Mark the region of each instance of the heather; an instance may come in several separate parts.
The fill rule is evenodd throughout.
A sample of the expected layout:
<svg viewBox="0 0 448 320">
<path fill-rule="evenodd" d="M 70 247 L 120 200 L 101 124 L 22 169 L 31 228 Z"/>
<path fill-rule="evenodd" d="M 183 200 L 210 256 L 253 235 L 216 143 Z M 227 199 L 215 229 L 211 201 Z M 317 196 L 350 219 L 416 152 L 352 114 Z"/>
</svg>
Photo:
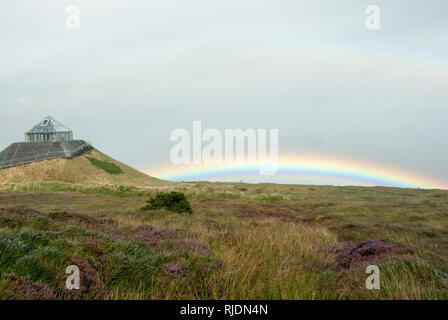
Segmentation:
<svg viewBox="0 0 448 320">
<path fill-rule="evenodd" d="M 182 183 L 167 187 L 137 188 L 113 186 L 89 187 L 38 184 L 30 185 L 0 185 L 0 299 L 271 299 L 448 299 L 448 191 L 380 188 L 271 185 L 267 184 L 256 185 L 225 183 Z M 367 290 L 364 285 L 366 277 L 365 267 L 372 264 L 378 265 L 381 272 L 381 290 Z M 70 265 L 77 265 L 81 272 L 81 289 L 76 291 L 67 290 L 65 268 Z M 189 205 L 178 211 L 179 202 Z"/>
<path fill-rule="evenodd" d="M 339 269 L 349 269 L 361 265 L 366 262 L 373 264 L 381 259 L 387 253 L 400 250 L 397 246 L 377 239 L 367 239 L 358 244 L 348 243 L 341 244 L 330 247 L 329 250 L 336 253 L 336 261 L 337 259 Z"/>
</svg>

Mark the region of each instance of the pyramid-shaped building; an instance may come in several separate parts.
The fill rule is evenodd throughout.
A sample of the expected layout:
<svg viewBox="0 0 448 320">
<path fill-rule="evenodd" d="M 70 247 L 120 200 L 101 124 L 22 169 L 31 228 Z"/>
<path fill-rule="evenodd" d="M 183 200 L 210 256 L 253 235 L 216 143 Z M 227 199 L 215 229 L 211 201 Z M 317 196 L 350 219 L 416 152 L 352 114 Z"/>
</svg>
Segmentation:
<svg viewBox="0 0 448 320">
<path fill-rule="evenodd" d="M 12 144 L 4 150 L 0 152 L 0 169 L 23 165 L 34 162 L 59 158 L 69 159 L 81 155 L 93 147 L 83 140 L 73 140 L 73 132 L 61 123 L 49 116 L 47 116 L 30 130 L 25 133 L 25 142 L 18 142 Z"/>
</svg>

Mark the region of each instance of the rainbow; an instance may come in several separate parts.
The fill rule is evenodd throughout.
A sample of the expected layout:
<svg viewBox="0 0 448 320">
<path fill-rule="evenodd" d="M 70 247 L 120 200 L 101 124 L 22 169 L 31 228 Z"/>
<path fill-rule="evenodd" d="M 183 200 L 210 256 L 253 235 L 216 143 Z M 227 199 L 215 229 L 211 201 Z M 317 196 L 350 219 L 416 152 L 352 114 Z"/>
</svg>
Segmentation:
<svg viewBox="0 0 448 320">
<path fill-rule="evenodd" d="M 405 188 L 448 189 L 448 183 L 431 178 L 388 166 L 346 159 L 324 156 L 304 155 L 288 155 L 280 157 L 277 171 L 275 175 L 259 175 L 259 165 L 238 164 L 208 165 L 179 165 L 163 166 L 143 171 L 149 174 L 166 180 L 175 181 L 242 181 L 251 183 L 256 182 L 286 183 L 293 184 L 348 185 L 401 187 Z"/>
</svg>

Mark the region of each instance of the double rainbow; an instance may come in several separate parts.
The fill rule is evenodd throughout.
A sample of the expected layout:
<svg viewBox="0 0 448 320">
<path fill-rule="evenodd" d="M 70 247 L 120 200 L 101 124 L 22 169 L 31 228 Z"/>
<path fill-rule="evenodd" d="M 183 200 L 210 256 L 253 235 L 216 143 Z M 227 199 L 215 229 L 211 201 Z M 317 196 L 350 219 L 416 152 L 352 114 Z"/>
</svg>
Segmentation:
<svg viewBox="0 0 448 320">
<path fill-rule="evenodd" d="M 259 165 L 238 164 L 206 165 L 171 165 L 144 171 L 153 176 L 172 181 L 233 181 L 256 182 L 286 183 L 297 184 L 316 184 L 378 186 L 435 189 L 448 189 L 448 183 L 431 178 L 395 168 L 363 162 L 325 156 L 305 155 L 290 155 L 280 157 L 277 172 L 273 175 L 259 175 Z"/>
</svg>

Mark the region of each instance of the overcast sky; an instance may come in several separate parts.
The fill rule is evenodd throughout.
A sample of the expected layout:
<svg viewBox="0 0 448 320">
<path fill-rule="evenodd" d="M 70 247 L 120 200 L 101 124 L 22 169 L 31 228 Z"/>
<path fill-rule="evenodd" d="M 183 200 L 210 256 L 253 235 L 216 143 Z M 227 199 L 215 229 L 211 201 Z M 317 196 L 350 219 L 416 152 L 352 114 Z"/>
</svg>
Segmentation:
<svg viewBox="0 0 448 320">
<path fill-rule="evenodd" d="M 170 132 L 178 127 L 191 130 L 192 120 L 201 120 L 204 128 L 279 128 L 279 152 L 327 154 L 387 164 L 448 181 L 448 2 L 444 0 L 337 0 L 225 0 L 2 0 L 0 14 L 0 90 L 1 122 L 0 149 L 24 139 L 22 134 L 48 114 L 73 129 L 76 138 L 89 140 L 100 150 L 122 161 L 141 169 L 169 162 Z M 367 30 L 365 9 L 370 3 L 381 8 L 381 30 Z M 65 8 L 72 4 L 80 7 L 80 30 L 67 30 Z"/>
</svg>

